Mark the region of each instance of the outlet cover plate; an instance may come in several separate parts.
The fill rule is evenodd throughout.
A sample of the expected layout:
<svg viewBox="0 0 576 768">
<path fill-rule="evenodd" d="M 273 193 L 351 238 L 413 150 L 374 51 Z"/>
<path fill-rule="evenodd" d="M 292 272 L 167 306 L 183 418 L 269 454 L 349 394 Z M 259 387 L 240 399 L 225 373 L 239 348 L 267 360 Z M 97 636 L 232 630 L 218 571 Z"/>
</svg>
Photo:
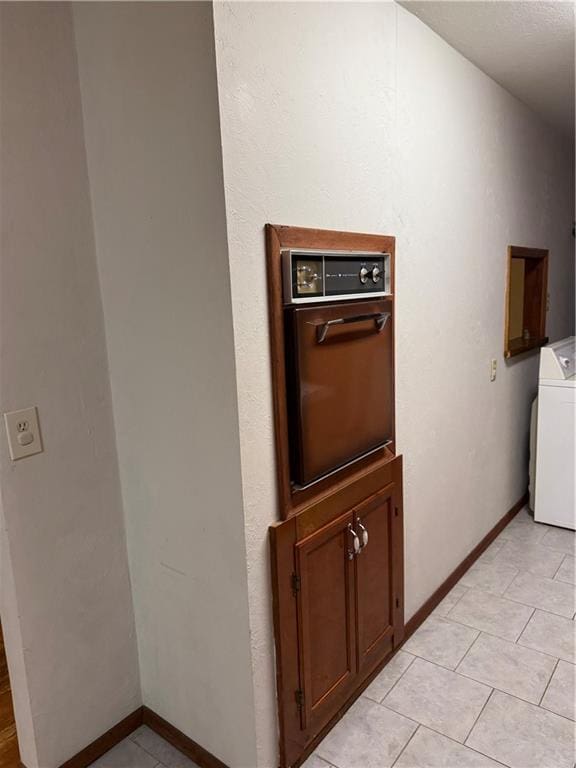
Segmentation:
<svg viewBox="0 0 576 768">
<path fill-rule="evenodd" d="M 40 432 L 37 408 L 32 406 L 31 408 L 5 413 L 4 417 L 11 459 L 16 460 L 43 452 L 42 442 Z"/>
</svg>

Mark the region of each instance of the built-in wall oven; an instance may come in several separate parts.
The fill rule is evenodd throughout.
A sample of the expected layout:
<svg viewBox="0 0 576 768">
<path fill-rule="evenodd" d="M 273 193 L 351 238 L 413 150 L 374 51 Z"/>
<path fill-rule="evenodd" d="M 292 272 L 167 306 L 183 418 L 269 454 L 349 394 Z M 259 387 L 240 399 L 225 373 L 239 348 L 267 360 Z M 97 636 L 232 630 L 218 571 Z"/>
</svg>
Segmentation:
<svg viewBox="0 0 576 768">
<path fill-rule="evenodd" d="M 284 300 L 288 413 L 291 481 L 295 487 L 305 487 L 391 442 L 393 438 L 394 412 L 394 367 L 390 254 L 329 251 L 287 250 L 282 253 Z"/>
</svg>

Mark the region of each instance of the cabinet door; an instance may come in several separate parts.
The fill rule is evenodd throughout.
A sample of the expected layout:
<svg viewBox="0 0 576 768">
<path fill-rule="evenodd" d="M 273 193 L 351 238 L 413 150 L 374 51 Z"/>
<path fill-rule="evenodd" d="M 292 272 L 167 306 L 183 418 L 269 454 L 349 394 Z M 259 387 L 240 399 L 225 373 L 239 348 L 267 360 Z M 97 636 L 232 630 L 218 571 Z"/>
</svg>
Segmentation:
<svg viewBox="0 0 576 768">
<path fill-rule="evenodd" d="M 357 667 L 356 650 L 353 539 L 352 532 L 352 512 L 348 512 L 296 545 L 296 562 L 298 585 L 300 691 L 296 694 L 301 707 L 301 728 L 314 729 L 325 724 L 344 702 L 352 689 Z"/>
<path fill-rule="evenodd" d="M 398 561 L 402 564 L 402 551 L 398 552 L 398 538 L 396 530 L 399 513 L 395 500 L 395 484 L 393 483 L 354 510 L 353 528 L 359 535 L 363 545 L 359 554 L 355 557 L 357 614 L 357 655 L 359 672 L 363 673 L 378 664 L 393 647 L 395 619 L 402 595 L 396 594 L 395 573 L 398 569 Z"/>
</svg>

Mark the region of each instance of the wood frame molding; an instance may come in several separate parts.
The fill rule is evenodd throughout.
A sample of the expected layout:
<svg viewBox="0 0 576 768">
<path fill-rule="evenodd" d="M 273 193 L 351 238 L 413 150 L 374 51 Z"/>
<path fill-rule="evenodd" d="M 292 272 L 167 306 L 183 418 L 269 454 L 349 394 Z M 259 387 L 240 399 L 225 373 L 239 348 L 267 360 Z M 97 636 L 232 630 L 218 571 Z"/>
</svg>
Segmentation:
<svg viewBox="0 0 576 768">
<path fill-rule="evenodd" d="M 394 439 L 390 449 L 384 448 L 339 470 L 337 474 L 318 481 L 308 488 L 294 491 L 290 482 L 290 463 L 288 437 L 288 420 L 286 390 L 286 374 L 281 251 L 288 248 L 305 248 L 323 250 L 371 251 L 391 254 L 391 299 L 394 312 L 395 273 L 394 268 L 395 238 L 391 236 L 335 231 L 267 224 L 265 228 L 268 290 L 268 308 L 270 332 L 271 367 L 273 398 L 278 506 L 281 519 L 287 519 L 333 492 L 334 488 L 352 481 L 363 473 L 386 463 L 395 457 Z"/>
<path fill-rule="evenodd" d="M 549 251 L 545 249 L 531 248 L 519 246 L 508 246 L 507 258 L 506 286 L 505 297 L 504 353 L 504 357 L 508 359 L 527 352 L 538 349 L 548 343 L 548 338 L 546 334 L 547 291 Z M 537 265 L 535 269 L 531 269 L 530 290 L 538 295 L 531 300 L 530 308 L 531 316 L 526 326 L 535 330 L 536 334 L 526 341 L 522 339 L 510 340 L 510 309 L 512 270 L 512 259 L 522 259 L 528 263 Z M 525 286 L 523 299 L 524 303 L 524 310 L 526 313 L 526 288 Z M 539 271 L 539 275 L 534 274 Z"/>
</svg>

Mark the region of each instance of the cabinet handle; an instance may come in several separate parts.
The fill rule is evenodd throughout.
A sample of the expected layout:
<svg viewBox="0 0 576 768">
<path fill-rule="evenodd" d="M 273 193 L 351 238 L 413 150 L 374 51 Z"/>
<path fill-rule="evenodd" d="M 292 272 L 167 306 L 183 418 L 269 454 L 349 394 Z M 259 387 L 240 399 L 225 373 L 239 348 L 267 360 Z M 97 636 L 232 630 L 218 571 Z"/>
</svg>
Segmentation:
<svg viewBox="0 0 576 768">
<path fill-rule="evenodd" d="M 368 532 L 366 528 L 358 517 L 357 521 L 357 525 L 361 532 L 362 542 L 362 546 L 360 551 L 363 551 L 368 544 L 369 538 Z"/>
<path fill-rule="evenodd" d="M 361 549 L 360 541 L 358 536 L 352 527 L 351 522 L 348 526 L 348 530 L 354 539 L 352 540 L 353 548 L 348 550 L 348 559 L 351 560 L 360 553 Z"/>
</svg>

